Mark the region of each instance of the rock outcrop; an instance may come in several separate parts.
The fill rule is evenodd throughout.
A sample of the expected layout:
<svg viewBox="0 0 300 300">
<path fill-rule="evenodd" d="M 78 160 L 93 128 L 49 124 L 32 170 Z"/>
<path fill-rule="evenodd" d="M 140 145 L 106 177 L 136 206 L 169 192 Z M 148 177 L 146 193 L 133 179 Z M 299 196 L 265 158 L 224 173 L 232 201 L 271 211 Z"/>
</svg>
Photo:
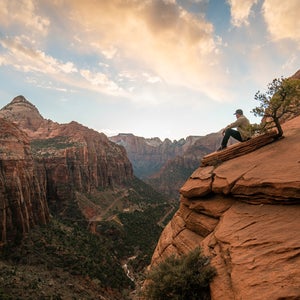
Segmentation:
<svg viewBox="0 0 300 300">
<path fill-rule="evenodd" d="M 300 223 L 299 219 L 300 211 L 300 116 L 283 124 L 284 138 L 263 147 L 251 153 L 227 161 L 215 166 L 200 167 L 193 173 L 180 190 L 180 207 L 170 222 L 165 228 L 160 238 L 153 256 L 151 266 L 160 262 L 170 255 L 179 255 L 188 252 L 197 246 L 201 246 L 205 255 L 210 256 L 211 264 L 217 269 L 217 275 L 211 284 L 211 296 L 213 300 L 226 299 L 249 299 L 253 300 L 300 299 Z"/>
<path fill-rule="evenodd" d="M 28 136 L 15 125 L 10 122 L 0 118 L 0 209 L 0 245 L 12 241 L 29 231 L 34 225 L 47 223 L 49 219 L 49 212 L 46 197 L 46 173 L 35 164 L 32 155 Z"/>
</svg>

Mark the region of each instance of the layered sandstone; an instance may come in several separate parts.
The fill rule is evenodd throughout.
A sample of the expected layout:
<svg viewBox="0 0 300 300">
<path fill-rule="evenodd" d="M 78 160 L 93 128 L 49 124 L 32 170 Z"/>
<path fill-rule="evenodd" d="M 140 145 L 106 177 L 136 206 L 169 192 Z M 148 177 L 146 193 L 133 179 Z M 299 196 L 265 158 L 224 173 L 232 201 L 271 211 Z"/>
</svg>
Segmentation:
<svg viewBox="0 0 300 300">
<path fill-rule="evenodd" d="M 163 231 L 153 256 L 151 265 L 157 264 L 171 254 L 179 255 L 185 253 L 200 245 L 203 249 L 204 253 L 211 258 L 211 264 L 217 269 L 217 275 L 211 284 L 211 293 L 212 299 L 249 299 L 253 300 L 300 299 L 300 223 L 299 219 L 300 211 L 300 116 L 283 124 L 284 138 L 243 156 L 235 158 L 214 166 L 200 167 L 195 171 L 181 188 L 180 208 Z"/>
<path fill-rule="evenodd" d="M 34 225 L 47 223 L 49 219 L 49 212 L 46 197 L 46 176 L 45 172 L 37 167 L 33 159 L 29 142 L 28 136 L 12 123 L 0 118 L 0 209 L 0 244 L 9 242 L 29 231 Z"/>
</svg>

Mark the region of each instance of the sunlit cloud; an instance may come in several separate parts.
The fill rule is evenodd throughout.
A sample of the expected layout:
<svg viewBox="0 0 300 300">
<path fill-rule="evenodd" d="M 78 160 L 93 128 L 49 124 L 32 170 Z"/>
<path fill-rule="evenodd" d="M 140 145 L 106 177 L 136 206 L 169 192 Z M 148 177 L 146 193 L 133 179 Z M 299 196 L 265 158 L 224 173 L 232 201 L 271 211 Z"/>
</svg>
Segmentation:
<svg viewBox="0 0 300 300">
<path fill-rule="evenodd" d="M 24 20 L 15 14 L 13 19 L 21 25 L 22 21 L 27 26 L 36 26 L 41 36 L 55 32 L 61 32 L 55 39 L 70 48 L 77 55 L 84 59 L 84 55 L 97 55 L 103 66 L 107 65 L 104 75 L 96 70 L 81 71 L 80 67 L 69 61 L 62 61 L 49 54 L 40 45 L 34 45 L 34 40 L 27 37 L 31 43 L 14 39 L 8 39 L 1 44 L 10 52 L 0 61 L 24 72 L 41 72 L 51 75 L 61 72 L 64 74 L 81 73 L 82 77 L 92 85 L 91 89 L 104 84 L 109 92 L 120 90 L 114 80 L 103 80 L 109 77 L 108 73 L 116 69 L 118 73 L 129 72 L 144 74 L 150 74 L 147 78 L 146 83 L 156 83 L 162 81 L 171 86 L 178 85 L 200 91 L 216 101 L 226 97 L 226 88 L 222 88 L 228 79 L 225 73 L 220 70 L 222 40 L 214 34 L 214 26 L 203 17 L 196 16 L 180 6 L 174 1 L 159 0 L 147 1 L 141 1 L 129 0 L 125 2 L 120 0 L 100 1 L 92 0 L 85 2 L 77 0 L 67 0 L 65 1 L 55 1 L 47 6 L 52 7 L 47 18 L 42 16 L 43 9 L 37 6 L 41 3 L 26 2 L 20 4 L 24 9 Z M 5 20 L 17 1 L 5 1 L 6 13 L 2 13 Z M 135 78 L 135 85 L 145 82 L 145 75 L 139 78 Z M 51 22 L 51 13 L 59 11 L 59 15 L 55 15 L 56 22 Z M 133 84 L 124 88 L 133 91 L 137 89 Z M 60 31 L 56 26 L 63 26 L 64 31 Z M 86 85 L 83 81 L 80 86 Z M 31 17 L 32 21 L 26 21 Z M 72 81 L 72 77 L 67 80 Z"/>
<path fill-rule="evenodd" d="M 113 92 L 116 91 L 120 91 L 121 89 L 116 83 L 112 81 L 103 73 L 92 73 L 91 71 L 87 70 L 81 70 L 80 73 L 83 77 L 93 85 L 96 86 L 102 86 L 106 87 L 109 91 Z"/>
<path fill-rule="evenodd" d="M 267 24 L 268 31 L 270 32 L 272 39 L 277 40 L 285 39 L 289 39 L 295 41 L 300 49 L 300 20 L 299 16 L 300 8 L 300 0 L 279 1 L 281 0 L 265 0 L 263 6 L 263 13 L 265 20 Z"/>
<path fill-rule="evenodd" d="M 29 0 L 0 0 L 0 24 L 6 27 L 11 25 L 19 27 L 19 26 L 24 27 L 29 31 L 37 32 L 42 35 L 46 35 L 50 24 L 49 18 L 39 15 L 36 10 L 35 3 L 37 1 Z"/>
<path fill-rule="evenodd" d="M 6 54 L 2 56 L 2 64 L 9 65 L 13 66 L 16 69 L 21 70 L 25 72 L 34 72 L 48 74 L 57 74 L 61 72 L 68 73 L 77 72 L 76 68 L 72 62 L 63 63 L 39 50 L 27 47 L 23 45 L 21 40 L 17 37 L 14 39 L 0 39 L 0 45 L 7 50 Z"/>
<path fill-rule="evenodd" d="M 223 94 L 220 83 L 227 79 L 215 70 L 219 67 L 220 55 L 220 39 L 214 35 L 213 27 L 211 23 L 188 12 L 181 7 L 177 5 L 175 1 L 138 1 L 130 0 L 125 2 L 118 0 L 109 1 L 89 1 L 88 3 L 80 1 L 70 1 L 69 6 L 71 7 L 68 20 L 77 23 L 76 29 L 81 28 L 81 31 L 76 33 L 78 42 L 75 47 L 84 51 L 96 52 L 108 59 L 113 59 L 116 66 L 124 72 L 135 68 L 137 65 L 147 73 L 152 73 L 156 77 L 161 79 L 170 84 L 178 84 L 200 90 L 213 97 L 211 76 L 217 89 Z"/>
<path fill-rule="evenodd" d="M 228 0 L 229 6 L 230 4 L 231 14 L 231 18 L 232 16 L 231 22 L 234 26 L 239 27 L 243 25 L 249 25 L 249 20 L 248 20 L 251 13 L 251 8 L 259 1 L 257 0 Z"/>
</svg>

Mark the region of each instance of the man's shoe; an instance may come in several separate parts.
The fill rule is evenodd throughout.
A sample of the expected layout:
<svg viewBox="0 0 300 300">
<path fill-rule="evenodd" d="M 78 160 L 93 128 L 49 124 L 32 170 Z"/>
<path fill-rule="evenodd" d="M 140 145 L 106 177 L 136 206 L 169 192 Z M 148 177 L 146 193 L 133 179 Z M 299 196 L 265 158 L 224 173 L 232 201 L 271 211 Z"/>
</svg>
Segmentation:
<svg viewBox="0 0 300 300">
<path fill-rule="evenodd" d="M 219 151 L 223 150 L 227 148 L 227 146 L 221 146 L 216 150 Z"/>
</svg>

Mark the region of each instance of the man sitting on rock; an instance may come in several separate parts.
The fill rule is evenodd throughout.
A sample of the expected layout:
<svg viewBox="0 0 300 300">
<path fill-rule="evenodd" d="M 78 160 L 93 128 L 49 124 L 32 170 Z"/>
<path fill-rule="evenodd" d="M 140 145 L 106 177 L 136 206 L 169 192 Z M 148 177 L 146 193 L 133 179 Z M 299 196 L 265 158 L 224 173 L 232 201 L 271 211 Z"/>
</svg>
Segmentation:
<svg viewBox="0 0 300 300">
<path fill-rule="evenodd" d="M 241 109 L 237 109 L 234 115 L 236 115 L 237 120 L 234 122 L 225 127 L 222 131 L 223 136 L 224 136 L 220 147 L 217 151 L 224 150 L 227 146 L 228 141 L 230 137 L 232 137 L 239 141 L 245 141 L 251 138 L 250 125 L 250 123 L 248 119 L 243 115 L 243 111 Z M 231 129 L 233 128 L 237 128 L 237 130 Z"/>
</svg>

